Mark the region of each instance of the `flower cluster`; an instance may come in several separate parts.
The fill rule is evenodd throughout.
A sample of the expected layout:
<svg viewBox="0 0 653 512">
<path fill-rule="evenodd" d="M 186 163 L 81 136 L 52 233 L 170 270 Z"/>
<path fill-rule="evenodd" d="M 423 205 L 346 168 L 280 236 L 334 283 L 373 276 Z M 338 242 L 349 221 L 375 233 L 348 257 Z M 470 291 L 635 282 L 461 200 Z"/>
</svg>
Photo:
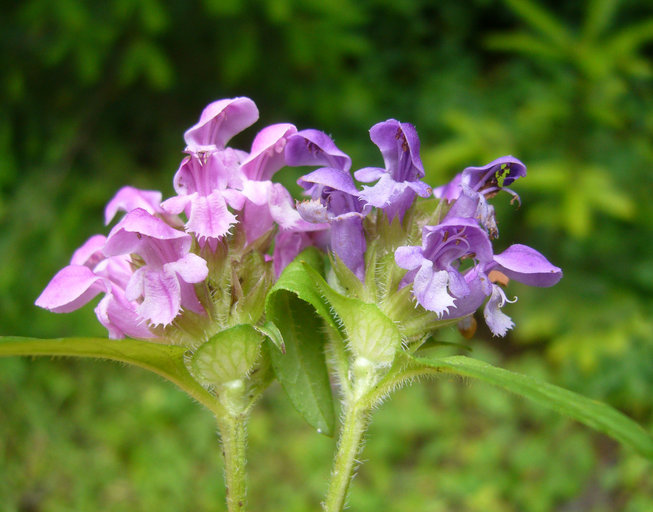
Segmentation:
<svg viewBox="0 0 653 512">
<path fill-rule="evenodd" d="M 299 131 L 291 124 L 274 124 L 258 132 L 248 152 L 226 146 L 230 139 L 259 119 L 256 105 L 248 98 L 218 100 L 205 108 L 197 124 L 185 132 L 185 155 L 173 179 L 175 196 L 162 201 L 162 193 L 125 187 L 106 206 L 105 217 L 108 225 L 119 212 L 125 212 L 107 236 L 95 235 L 73 254 L 70 264 L 57 273 L 35 303 L 54 312 L 70 312 L 104 293 L 94 312 L 113 338 L 129 337 L 175 341 L 175 332 L 193 332 L 193 324 L 202 337 L 243 321 L 254 324 L 262 320 L 262 301 L 272 282 L 302 250 L 312 245 L 331 253 L 333 266 L 347 269 L 367 292 L 373 287 L 379 292 L 362 294 L 366 300 L 392 304 L 391 297 L 410 290 L 415 301 L 439 320 L 463 319 L 484 305 L 485 320 L 494 334 L 503 336 L 513 323 L 500 309 L 508 300 L 500 284 L 508 278 L 536 286 L 551 286 L 559 280 L 562 272 L 533 249 L 517 244 L 496 255 L 491 243 L 498 235 L 494 211 L 488 200 L 503 190 L 519 198 L 508 186 L 527 173 L 524 165 L 511 155 L 481 167 L 468 167 L 450 183 L 434 190 L 422 180 L 426 174 L 419 155 L 420 142 L 414 126 L 391 119 L 371 127 L 370 138 L 381 152 L 385 167 L 364 167 L 351 174 L 352 161 L 325 133 L 311 129 Z M 270 179 L 285 166 L 309 166 L 315 168 L 297 181 L 309 198 L 296 204 L 287 190 Z M 391 286 L 377 284 L 381 262 L 387 266 L 389 253 L 392 269 Z M 345 278 L 340 270 L 331 281 L 342 288 Z M 421 202 L 439 207 L 419 207 Z M 353 180 L 367 184 L 359 188 Z M 421 245 L 410 244 L 421 237 Z"/>
<path fill-rule="evenodd" d="M 120 210 L 126 213 L 106 237 L 97 235 L 88 240 L 73 256 L 69 265 L 56 274 L 36 302 L 38 306 L 57 312 L 69 312 L 87 303 L 100 293 L 105 293 L 95 310 L 99 321 L 108 329 L 110 337 L 163 338 L 170 336 L 170 325 L 190 325 L 182 319 L 189 316 L 195 324 L 235 323 L 224 319 L 225 312 L 237 311 L 233 304 L 270 281 L 270 265 L 279 273 L 309 242 L 311 233 L 326 229 L 326 225 L 309 223 L 301 218 L 288 191 L 270 178 L 285 165 L 284 150 L 288 139 L 298 131 L 292 124 L 277 124 L 266 127 L 257 134 L 249 152 L 225 146 L 232 137 L 255 122 L 259 116 L 256 105 L 248 97 L 216 101 L 205 108 L 198 123 L 185 132 L 186 153 L 172 182 L 177 195 L 163 201 L 161 192 L 140 190 L 130 187 L 122 188 L 105 208 L 105 220 L 108 225 Z M 251 290 L 243 290 L 243 281 L 251 280 L 252 276 L 261 276 L 251 284 Z M 248 280 L 234 273 L 236 266 L 250 264 L 241 270 Z M 252 263 L 251 251 L 263 255 Z M 264 256 L 273 245 L 273 255 Z M 220 304 L 225 295 L 232 300 Z"/>
<path fill-rule="evenodd" d="M 359 182 L 375 184 L 357 189 L 349 172 L 351 162 L 326 134 L 312 130 L 301 131 L 291 137 L 286 148 L 287 165 L 312 165 L 323 166 L 298 180 L 312 198 L 297 207 L 304 219 L 330 223 L 330 246 L 333 253 L 364 283 L 379 279 L 379 271 L 388 270 L 378 263 L 383 257 L 378 239 L 384 237 L 382 224 L 399 223 L 399 243 L 386 243 L 385 251 L 393 252 L 395 266 L 407 271 L 398 284 L 399 289 L 410 285 L 416 302 L 442 320 L 463 319 L 484 305 L 484 317 L 493 334 L 503 336 L 514 324 L 500 309 L 508 300 L 500 284 L 510 279 L 534 286 L 546 287 L 556 284 L 562 276 L 561 270 L 532 248 L 517 244 L 496 255 L 490 241 L 498 236 L 494 210 L 487 200 L 504 190 L 518 200 L 517 193 L 506 187 L 527 174 L 524 164 L 512 156 L 502 157 L 482 167 L 467 167 L 448 184 L 433 190 L 423 180 L 425 173 L 419 154 L 420 143 L 415 128 L 410 124 L 391 119 L 371 127 L 370 136 L 382 153 L 385 168 L 367 167 L 353 172 Z M 407 215 L 416 207 L 416 196 L 441 202 L 436 213 Z M 380 292 L 371 298 L 383 306 L 397 290 L 376 285 Z M 407 245 L 405 241 L 421 236 L 422 245 Z M 372 255 L 368 249 L 373 243 L 376 247 Z"/>
</svg>

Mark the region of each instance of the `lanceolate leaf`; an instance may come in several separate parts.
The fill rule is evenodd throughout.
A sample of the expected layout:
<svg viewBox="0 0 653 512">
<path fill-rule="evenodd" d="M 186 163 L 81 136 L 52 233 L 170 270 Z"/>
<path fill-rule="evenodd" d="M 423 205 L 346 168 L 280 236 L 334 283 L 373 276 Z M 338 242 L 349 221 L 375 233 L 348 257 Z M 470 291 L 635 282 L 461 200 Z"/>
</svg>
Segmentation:
<svg viewBox="0 0 653 512">
<path fill-rule="evenodd" d="M 273 349 L 269 350 L 272 365 L 276 375 L 294 406 L 300 412 L 307 422 L 323 434 L 333 435 L 335 416 L 332 392 L 329 381 L 324 352 L 325 339 L 323 323 L 317 315 L 311 305 L 290 292 L 280 291 L 275 294 L 268 312 L 268 317 L 273 319 L 283 334 L 286 350 L 285 355 Z"/>
<path fill-rule="evenodd" d="M 66 356 L 99 358 L 128 363 L 146 369 L 164 377 L 174 383 L 187 393 L 214 413 L 218 412 L 219 405 L 213 396 L 200 385 L 189 373 L 184 363 L 184 354 L 186 349 L 182 347 L 129 339 L 115 340 L 100 338 L 71 338 L 43 339 L 19 337 L 0 337 L 0 356 Z"/>
<path fill-rule="evenodd" d="M 445 358 L 413 358 L 416 363 L 437 371 L 448 372 L 479 379 L 530 399 L 541 405 L 546 406 L 604 433 L 633 448 L 648 458 L 653 458 L 653 438 L 639 425 L 612 407 L 534 378 L 515 373 L 466 356 L 453 356 Z"/>
<path fill-rule="evenodd" d="M 276 375 L 294 406 L 312 426 L 322 433 L 332 435 L 335 422 L 335 416 L 333 399 L 324 352 L 326 337 L 321 317 L 331 322 L 329 310 L 306 273 L 303 263 L 311 265 L 321 265 L 321 258 L 312 251 L 306 251 L 301 254 L 284 271 L 268 295 L 266 303 L 266 318 L 279 328 L 285 347 L 285 354 L 273 348 L 268 351 Z"/>
</svg>

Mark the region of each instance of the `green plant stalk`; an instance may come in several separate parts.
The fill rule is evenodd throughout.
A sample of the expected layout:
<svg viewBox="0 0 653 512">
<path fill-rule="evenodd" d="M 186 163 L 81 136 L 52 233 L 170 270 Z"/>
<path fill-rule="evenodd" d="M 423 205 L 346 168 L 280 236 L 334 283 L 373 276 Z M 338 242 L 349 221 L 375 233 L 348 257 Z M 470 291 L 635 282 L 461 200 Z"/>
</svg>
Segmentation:
<svg viewBox="0 0 653 512">
<path fill-rule="evenodd" d="M 224 469 L 226 492 L 227 512 L 244 512 L 247 508 L 246 448 L 247 427 L 248 413 L 242 413 L 236 415 L 226 414 L 222 416 L 217 416 L 217 420 L 221 438 L 222 452 L 224 463 Z"/>
<path fill-rule="evenodd" d="M 359 463 L 358 456 L 362 450 L 364 436 L 369 422 L 370 410 L 369 402 L 362 397 L 357 400 L 350 402 L 346 409 L 345 416 L 341 431 L 336 454 L 326 497 L 323 506 L 325 512 L 339 512 L 343 509 L 354 473 Z"/>
</svg>

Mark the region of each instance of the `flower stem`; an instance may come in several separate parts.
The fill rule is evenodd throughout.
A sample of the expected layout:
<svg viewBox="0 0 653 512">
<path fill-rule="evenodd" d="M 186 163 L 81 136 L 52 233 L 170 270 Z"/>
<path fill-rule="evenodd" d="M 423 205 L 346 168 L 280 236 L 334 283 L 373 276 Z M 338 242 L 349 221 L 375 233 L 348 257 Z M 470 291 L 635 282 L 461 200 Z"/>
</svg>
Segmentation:
<svg viewBox="0 0 653 512">
<path fill-rule="evenodd" d="M 221 436 L 222 452 L 224 460 L 224 465 L 226 492 L 227 512 L 244 512 L 247 507 L 246 452 L 246 434 L 247 412 L 236 415 L 227 414 L 217 418 Z"/>
<path fill-rule="evenodd" d="M 369 406 L 363 399 L 350 402 L 346 410 L 333 467 L 327 495 L 323 504 L 324 512 L 340 512 L 344 507 L 350 485 L 359 462 L 357 458 L 362 450 L 363 438 L 369 421 Z"/>
</svg>

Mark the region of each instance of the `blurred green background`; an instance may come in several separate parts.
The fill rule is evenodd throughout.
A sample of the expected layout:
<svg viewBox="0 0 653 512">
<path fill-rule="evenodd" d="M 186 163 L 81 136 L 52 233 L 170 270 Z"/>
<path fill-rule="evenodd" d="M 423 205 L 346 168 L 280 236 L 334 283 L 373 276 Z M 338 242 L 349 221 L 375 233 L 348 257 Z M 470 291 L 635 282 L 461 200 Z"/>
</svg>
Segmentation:
<svg viewBox="0 0 653 512">
<path fill-rule="evenodd" d="M 181 157 L 183 131 L 195 122 L 206 103 L 218 98 L 245 95 L 256 100 L 262 115 L 258 126 L 283 121 L 327 131 L 354 160 L 354 168 L 382 163 L 366 132 L 373 123 L 392 117 L 416 124 L 429 183 L 437 186 L 468 165 L 480 165 L 509 153 L 527 163 L 529 176 L 514 185 L 524 204 L 517 210 L 506 195 L 495 198 L 501 230 L 499 250 L 516 241 L 534 246 L 566 272 L 556 288 L 531 290 L 513 283 L 509 292 L 520 300 L 506 309 L 518 326 L 506 339 L 493 339 L 481 328 L 472 344 L 475 356 L 531 374 L 610 403 L 653 430 L 653 14 L 649 0 L 566 2 L 518 0 L 429 1 L 425 0 L 176 0 L 26 0 L 4 6 L 0 24 L 0 255 L 0 333 L 31 336 L 105 335 L 89 306 L 74 314 L 56 315 L 38 310 L 32 303 L 52 276 L 91 233 L 106 232 L 101 217 L 104 205 L 124 183 L 172 194 L 171 180 Z M 49 511 L 222 510 L 222 473 L 212 417 L 170 385 L 139 370 L 100 361 L 0 359 L 0 511 Z M 376 413 L 350 502 L 352 511 L 653 511 L 652 465 L 603 436 L 490 388 L 460 380 L 440 380 L 400 391 Z M 334 441 L 312 432 L 291 409 L 278 387 L 273 385 L 255 412 L 250 428 L 251 510 L 316 511 L 326 483 Z M 248 148 L 257 128 L 236 137 L 233 145 Z"/>
</svg>

